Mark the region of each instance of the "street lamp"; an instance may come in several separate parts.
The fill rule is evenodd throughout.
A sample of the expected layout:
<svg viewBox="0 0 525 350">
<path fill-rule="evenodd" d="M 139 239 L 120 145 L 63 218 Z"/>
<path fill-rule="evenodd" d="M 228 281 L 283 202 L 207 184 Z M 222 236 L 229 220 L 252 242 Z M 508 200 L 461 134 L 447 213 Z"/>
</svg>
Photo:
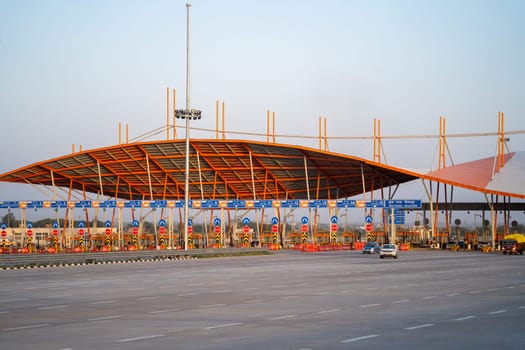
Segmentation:
<svg viewBox="0 0 525 350">
<path fill-rule="evenodd" d="M 188 231 L 189 209 L 189 135 L 189 121 L 192 120 L 201 119 L 201 111 L 199 110 L 190 108 L 190 11 L 191 3 L 186 3 L 187 11 L 187 54 L 186 77 L 186 109 L 175 109 L 175 117 L 181 119 L 185 119 L 185 139 L 186 143 L 185 148 L 185 186 L 184 195 L 185 193 L 184 206 L 184 250 L 188 250 Z"/>
</svg>

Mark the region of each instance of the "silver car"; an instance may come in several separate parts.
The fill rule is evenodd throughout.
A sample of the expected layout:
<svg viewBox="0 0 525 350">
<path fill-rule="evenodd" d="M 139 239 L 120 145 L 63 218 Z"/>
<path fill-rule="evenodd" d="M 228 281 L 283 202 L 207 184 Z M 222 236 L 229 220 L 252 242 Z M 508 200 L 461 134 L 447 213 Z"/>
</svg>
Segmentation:
<svg viewBox="0 0 525 350">
<path fill-rule="evenodd" d="M 376 242 L 367 242 L 362 251 L 363 254 L 370 254 L 379 253 L 380 247 L 378 243 Z"/>
<path fill-rule="evenodd" d="M 395 259 L 399 258 L 398 257 L 398 250 L 396 245 L 394 244 L 384 244 L 380 249 L 379 253 L 379 257 L 382 259 L 386 257 L 392 257 Z"/>
</svg>

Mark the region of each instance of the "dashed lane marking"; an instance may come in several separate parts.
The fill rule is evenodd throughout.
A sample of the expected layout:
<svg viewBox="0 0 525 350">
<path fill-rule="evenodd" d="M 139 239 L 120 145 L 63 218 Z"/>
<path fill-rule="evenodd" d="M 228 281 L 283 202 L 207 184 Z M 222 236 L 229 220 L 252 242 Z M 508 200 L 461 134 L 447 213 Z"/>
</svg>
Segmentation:
<svg viewBox="0 0 525 350">
<path fill-rule="evenodd" d="M 436 324 L 432 324 L 430 323 L 428 324 L 423 324 L 409 327 L 403 328 L 406 330 L 414 330 L 424 328 L 431 327 L 435 325 Z"/>
<path fill-rule="evenodd" d="M 361 308 L 368 308 L 380 306 L 382 304 L 368 304 L 359 306 Z"/>
<path fill-rule="evenodd" d="M 138 337 L 121 339 L 116 341 L 116 342 L 120 343 L 124 343 L 138 341 L 150 339 L 155 338 L 162 337 L 165 335 L 161 334 L 152 334 L 154 335 L 150 335 Z"/>
<path fill-rule="evenodd" d="M 50 325 L 51 324 L 47 324 L 43 323 L 44 324 L 36 324 L 23 326 L 6 328 L 2 329 L 5 331 L 12 331 L 29 329 L 36 328 L 45 327 Z"/>
<path fill-rule="evenodd" d="M 476 316 L 470 315 L 468 316 L 466 316 L 458 318 L 453 319 L 453 321 L 462 321 L 471 319 L 476 318 Z"/>
<path fill-rule="evenodd" d="M 205 327 L 204 329 L 209 330 L 221 328 L 236 326 L 242 325 L 244 323 L 240 322 L 236 322 L 238 323 L 232 323 L 222 324 L 214 326 Z"/>
<path fill-rule="evenodd" d="M 499 310 L 498 310 L 490 312 L 487 314 L 492 315 L 499 314 L 507 312 L 509 310 L 503 309 Z"/>
<path fill-rule="evenodd" d="M 88 319 L 90 321 L 96 321 L 107 320 L 114 319 L 122 317 L 121 315 L 112 315 L 114 316 L 110 316 L 100 317 Z"/>
<path fill-rule="evenodd" d="M 54 305 L 52 306 L 48 306 L 38 307 L 37 310 L 48 310 L 57 309 L 66 308 L 69 306 L 67 305 Z"/>
<path fill-rule="evenodd" d="M 165 309 L 163 310 L 158 310 L 148 312 L 151 314 L 156 314 L 167 313 L 179 311 L 181 309 Z"/>
<path fill-rule="evenodd" d="M 380 336 L 377 334 L 372 334 L 370 335 L 363 336 L 352 338 L 346 339 L 340 342 L 343 343 L 350 343 L 365 340 L 375 338 Z"/>
</svg>

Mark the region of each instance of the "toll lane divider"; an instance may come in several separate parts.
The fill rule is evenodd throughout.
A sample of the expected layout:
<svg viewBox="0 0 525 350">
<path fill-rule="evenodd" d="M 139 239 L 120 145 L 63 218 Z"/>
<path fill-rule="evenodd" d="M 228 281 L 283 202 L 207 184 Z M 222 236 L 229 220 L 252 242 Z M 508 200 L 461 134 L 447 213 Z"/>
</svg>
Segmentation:
<svg viewBox="0 0 525 350">
<path fill-rule="evenodd" d="M 104 264 L 117 263 L 140 262 L 171 260 L 189 260 L 201 258 L 225 256 L 270 254 L 269 249 L 259 248 L 252 248 L 248 249 L 236 248 L 223 248 L 219 249 L 194 249 L 186 251 L 172 250 L 136 251 L 103 252 L 97 253 L 68 253 L 46 254 L 0 254 L 0 270 L 19 268 L 28 268 L 77 265 Z"/>
</svg>

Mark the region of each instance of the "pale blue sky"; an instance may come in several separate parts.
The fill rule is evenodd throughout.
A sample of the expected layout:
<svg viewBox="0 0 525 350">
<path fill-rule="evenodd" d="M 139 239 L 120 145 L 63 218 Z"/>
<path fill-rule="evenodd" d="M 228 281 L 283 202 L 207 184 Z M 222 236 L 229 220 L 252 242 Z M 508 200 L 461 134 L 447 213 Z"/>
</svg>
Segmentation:
<svg viewBox="0 0 525 350">
<path fill-rule="evenodd" d="M 373 136 L 373 118 L 381 119 L 382 135 L 438 134 L 440 115 L 446 116 L 448 134 L 497 131 L 497 112 L 505 111 L 506 130 L 524 130 L 525 90 L 525 1 L 195 1 L 191 6 L 192 50 L 192 105 L 203 110 L 204 118 L 192 125 L 211 129 L 215 127 L 215 99 L 226 101 L 226 130 L 265 133 L 267 108 L 276 112 L 276 133 L 317 136 L 319 116 L 327 116 L 328 136 Z M 185 80 L 186 1 L 85 1 L 65 0 L 31 1 L 0 0 L 0 114 L 3 150 L 0 174 L 37 161 L 68 154 L 73 143 L 86 149 L 112 145 L 118 141 L 118 122 L 128 123 L 131 138 L 165 124 L 165 87 L 177 88 L 179 108 L 184 106 Z M 384 140 L 384 147 L 388 162 L 399 166 L 429 168 L 435 161 L 436 139 L 402 141 Z M 496 138 L 486 138 L 449 139 L 450 150 L 456 163 L 495 155 Z M 372 159 L 372 141 L 330 141 L 330 150 Z M 0 184 L 0 199 L 23 199 L 25 191 L 11 185 Z M 525 136 L 511 137 L 510 150 L 525 150 Z M 278 142 L 317 146 L 318 141 L 277 138 Z M 192 132 L 193 137 L 211 137 L 215 135 Z"/>
</svg>

